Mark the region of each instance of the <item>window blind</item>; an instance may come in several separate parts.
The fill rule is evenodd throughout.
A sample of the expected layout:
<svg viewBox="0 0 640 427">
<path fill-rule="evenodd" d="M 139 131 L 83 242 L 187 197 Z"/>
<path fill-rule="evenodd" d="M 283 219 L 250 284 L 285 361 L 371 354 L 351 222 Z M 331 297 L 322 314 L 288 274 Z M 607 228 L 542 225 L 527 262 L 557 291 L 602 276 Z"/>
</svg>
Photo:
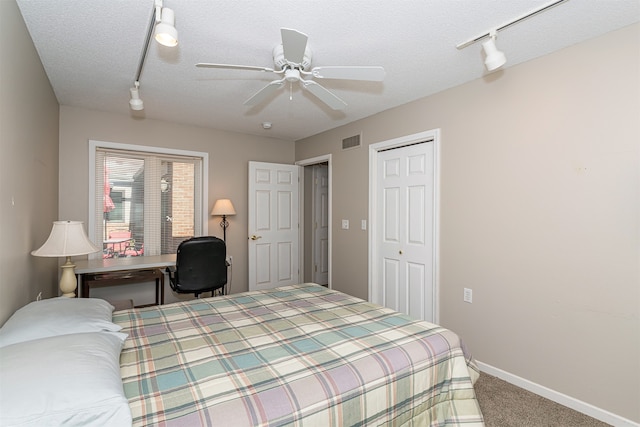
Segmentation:
<svg viewBox="0 0 640 427">
<path fill-rule="evenodd" d="M 103 257 L 143 256 L 175 253 L 179 243 L 188 238 L 202 234 L 203 190 L 203 159 L 199 157 L 120 149 L 95 147 L 95 166 L 94 236 L 101 236 L 103 241 Z M 124 244 L 118 240 L 127 240 Z"/>
</svg>

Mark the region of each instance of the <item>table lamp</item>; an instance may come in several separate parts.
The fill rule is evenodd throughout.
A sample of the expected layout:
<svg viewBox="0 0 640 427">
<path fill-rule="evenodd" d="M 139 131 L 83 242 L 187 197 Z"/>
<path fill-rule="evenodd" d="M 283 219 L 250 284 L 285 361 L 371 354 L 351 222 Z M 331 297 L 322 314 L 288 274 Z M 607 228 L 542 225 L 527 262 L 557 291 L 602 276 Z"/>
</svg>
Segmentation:
<svg viewBox="0 0 640 427">
<path fill-rule="evenodd" d="M 223 229 L 223 239 L 226 243 L 226 230 L 229 224 L 226 218 L 229 216 L 236 215 L 236 212 L 230 199 L 218 199 L 215 203 L 211 213 L 212 216 L 222 216 L 222 220 L 220 225 Z"/>
<path fill-rule="evenodd" d="M 77 281 L 75 275 L 75 265 L 71 263 L 71 256 L 84 255 L 102 250 L 89 240 L 84 230 L 82 221 L 54 221 L 52 230 L 46 242 L 38 249 L 31 252 L 32 255 L 43 257 L 66 257 L 66 263 L 61 265 L 62 273 L 59 285 L 64 297 L 75 297 L 75 292 L 77 285 Z"/>
</svg>

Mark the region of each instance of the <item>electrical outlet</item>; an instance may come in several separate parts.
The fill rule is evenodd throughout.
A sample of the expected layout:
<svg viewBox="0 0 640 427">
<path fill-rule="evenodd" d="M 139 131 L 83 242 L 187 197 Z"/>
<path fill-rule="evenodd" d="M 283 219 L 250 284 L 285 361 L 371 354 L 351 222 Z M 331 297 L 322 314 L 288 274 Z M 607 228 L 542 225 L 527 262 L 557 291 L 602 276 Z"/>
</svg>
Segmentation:
<svg viewBox="0 0 640 427">
<path fill-rule="evenodd" d="M 226 261 L 228 266 L 231 266 L 232 264 L 232 256 L 228 255 L 230 256 L 227 256 Z"/>
<path fill-rule="evenodd" d="M 349 229 L 349 220 L 347 219 L 343 219 L 342 222 L 342 229 L 346 230 Z"/>
<path fill-rule="evenodd" d="M 472 289 L 466 288 L 464 288 L 464 293 L 463 298 L 464 302 L 471 303 L 472 303 L 472 297 L 473 299 L 472 293 Z"/>
<path fill-rule="evenodd" d="M 363 219 L 362 221 L 361 219 L 361 230 L 366 230 L 367 228 L 367 220 Z"/>
</svg>

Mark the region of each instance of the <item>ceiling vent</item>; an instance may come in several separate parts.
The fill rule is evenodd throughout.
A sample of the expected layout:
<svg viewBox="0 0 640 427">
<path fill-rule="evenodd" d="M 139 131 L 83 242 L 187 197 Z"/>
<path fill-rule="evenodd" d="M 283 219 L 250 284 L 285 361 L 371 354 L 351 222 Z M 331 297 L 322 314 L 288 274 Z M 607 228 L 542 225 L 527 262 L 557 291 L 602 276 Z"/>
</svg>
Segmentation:
<svg viewBox="0 0 640 427">
<path fill-rule="evenodd" d="M 345 138 L 342 141 L 342 148 L 343 150 L 360 147 L 361 143 L 361 137 L 359 134 L 357 135 Z"/>
</svg>

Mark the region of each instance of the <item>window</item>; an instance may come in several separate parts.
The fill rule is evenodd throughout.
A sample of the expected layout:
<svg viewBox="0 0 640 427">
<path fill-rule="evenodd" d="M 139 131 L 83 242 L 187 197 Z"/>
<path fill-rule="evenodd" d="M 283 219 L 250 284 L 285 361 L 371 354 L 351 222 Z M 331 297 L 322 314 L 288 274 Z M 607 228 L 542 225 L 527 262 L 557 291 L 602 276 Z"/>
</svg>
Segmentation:
<svg viewBox="0 0 640 427">
<path fill-rule="evenodd" d="M 175 253 L 178 245 L 185 239 L 207 234 L 206 166 L 208 162 L 207 153 L 190 152 L 94 141 L 90 141 L 90 180 L 93 184 L 90 190 L 90 217 L 88 227 L 90 237 L 94 242 L 102 243 L 104 258 L 168 254 Z"/>
</svg>

